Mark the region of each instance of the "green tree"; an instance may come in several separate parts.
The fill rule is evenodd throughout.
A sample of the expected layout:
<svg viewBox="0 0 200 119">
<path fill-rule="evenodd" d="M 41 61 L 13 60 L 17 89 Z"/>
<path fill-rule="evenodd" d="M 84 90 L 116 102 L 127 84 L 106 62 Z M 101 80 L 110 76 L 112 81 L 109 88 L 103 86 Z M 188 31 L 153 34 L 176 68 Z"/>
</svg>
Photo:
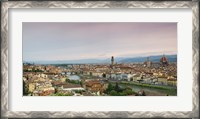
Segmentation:
<svg viewBox="0 0 200 119">
<path fill-rule="evenodd" d="M 110 93 L 111 96 L 117 96 L 119 94 L 114 90 L 113 89 Z"/>
<path fill-rule="evenodd" d="M 117 82 L 115 86 L 115 91 L 119 92 L 120 90 L 120 88 Z"/>
<path fill-rule="evenodd" d="M 28 88 L 24 80 L 23 81 L 23 95 L 28 95 Z"/>
<path fill-rule="evenodd" d="M 109 82 L 108 87 L 106 90 L 107 94 L 108 93 L 113 90 L 113 87 L 111 83 L 110 84 Z"/>
<path fill-rule="evenodd" d="M 127 89 L 124 91 L 126 95 L 132 95 L 133 93 L 133 91 L 129 89 Z"/>
<path fill-rule="evenodd" d="M 55 91 L 54 93 L 58 93 L 58 88 L 56 86 Z"/>
<path fill-rule="evenodd" d="M 67 78 L 66 77 L 65 82 L 69 82 L 69 79 Z"/>
<path fill-rule="evenodd" d="M 74 94 L 68 93 L 67 94 L 61 93 L 58 93 L 50 95 L 53 96 L 72 96 Z"/>
<path fill-rule="evenodd" d="M 125 96 L 128 95 L 124 92 L 120 92 L 119 95 L 121 96 Z"/>
<path fill-rule="evenodd" d="M 103 78 L 106 78 L 106 74 L 104 72 L 102 75 Z"/>
<path fill-rule="evenodd" d="M 80 81 L 80 84 L 83 88 L 83 83 L 84 82 Z"/>
</svg>

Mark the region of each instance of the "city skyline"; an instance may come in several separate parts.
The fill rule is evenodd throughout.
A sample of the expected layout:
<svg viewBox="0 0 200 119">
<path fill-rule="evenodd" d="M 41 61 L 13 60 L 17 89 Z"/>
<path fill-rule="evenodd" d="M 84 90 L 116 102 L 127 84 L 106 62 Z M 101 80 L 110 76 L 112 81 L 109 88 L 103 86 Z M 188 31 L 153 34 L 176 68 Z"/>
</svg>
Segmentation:
<svg viewBox="0 0 200 119">
<path fill-rule="evenodd" d="M 99 59 L 110 58 L 111 56 L 120 57 L 135 57 L 140 56 L 161 55 L 163 54 L 168 55 L 173 54 L 177 54 L 177 23 L 71 23 L 67 23 L 29 22 L 23 22 L 23 60 L 26 61 L 59 60 L 68 60 L 91 59 Z"/>
</svg>

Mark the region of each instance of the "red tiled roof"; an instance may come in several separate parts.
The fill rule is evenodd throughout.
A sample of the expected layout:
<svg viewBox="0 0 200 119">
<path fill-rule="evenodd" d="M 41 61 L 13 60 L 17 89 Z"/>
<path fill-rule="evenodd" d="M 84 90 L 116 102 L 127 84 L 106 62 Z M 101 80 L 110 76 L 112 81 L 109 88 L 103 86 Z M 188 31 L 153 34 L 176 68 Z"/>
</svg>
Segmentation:
<svg viewBox="0 0 200 119">
<path fill-rule="evenodd" d="M 160 62 L 167 62 L 167 59 L 164 55 L 160 60 Z"/>
<path fill-rule="evenodd" d="M 80 88 L 82 86 L 79 84 L 71 84 L 70 83 L 62 85 L 64 89 L 65 88 Z"/>
<path fill-rule="evenodd" d="M 102 84 L 100 82 L 95 80 L 96 81 L 88 81 L 86 82 L 86 86 L 91 86 L 95 84 Z"/>
</svg>

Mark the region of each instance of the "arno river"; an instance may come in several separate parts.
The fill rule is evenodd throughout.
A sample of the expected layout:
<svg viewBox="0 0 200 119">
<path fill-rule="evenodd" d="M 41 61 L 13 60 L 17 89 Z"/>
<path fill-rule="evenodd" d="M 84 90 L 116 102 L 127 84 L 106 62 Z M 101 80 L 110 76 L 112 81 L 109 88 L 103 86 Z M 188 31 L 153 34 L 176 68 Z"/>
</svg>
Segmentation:
<svg viewBox="0 0 200 119">
<path fill-rule="evenodd" d="M 149 86 L 150 87 L 142 86 L 132 83 L 131 84 L 127 84 L 119 83 L 119 86 L 123 88 L 126 87 L 127 87 L 131 88 L 133 91 L 138 92 L 142 90 L 146 92 L 145 93 L 148 97 L 148 95 L 151 96 L 155 96 L 153 95 L 158 96 L 164 96 L 168 95 L 171 96 L 175 96 L 177 95 L 177 91 L 176 87 L 166 86 L 160 86 L 163 87 L 167 87 L 166 89 L 162 89 Z M 72 80 L 80 80 L 80 77 L 77 75 L 68 75 L 69 79 Z M 114 86 L 114 84 L 116 83 L 112 82 Z"/>
</svg>

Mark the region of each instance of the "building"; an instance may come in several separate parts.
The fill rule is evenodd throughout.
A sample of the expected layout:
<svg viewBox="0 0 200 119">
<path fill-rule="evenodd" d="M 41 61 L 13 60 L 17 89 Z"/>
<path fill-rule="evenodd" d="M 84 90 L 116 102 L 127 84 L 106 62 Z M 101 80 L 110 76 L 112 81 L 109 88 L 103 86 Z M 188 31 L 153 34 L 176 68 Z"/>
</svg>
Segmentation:
<svg viewBox="0 0 200 119">
<path fill-rule="evenodd" d="M 151 67 L 152 63 L 149 59 L 149 57 L 146 58 L 148 59 L 144 62 L 144 66 L 147 67 Z"/>
<path fill-rule="evenodd" d="M 165 56 L 164 54 L 163 56 L 160 60 L 161 65 L 163 66 L 167 66 L 168 64 L 168 60 Z"/>
<path fill-rule="evenodd" d="M 70 83 L 63 85 L 62 84 L 61 89 L 64 91 L 71 91 L 80 90 L 84 90 L 86 89 L 82 88 L 80 84 L 68 84 Z"/>
<path fill-rule="evenodd" d="M 111 64 L 113 67 L 114 63 L 114 57 L 112 55 L 111 60 Z"/>
<path fill-rule="evenodd" d="M 108 84 L 102 81 L 94 80 L 88 80 L 90 81 L 86 81 L 84 85 L 85 89 L 92 93 L 94 93 L 98 95 L 102 94 L 104 90 L 105 92 L 106 88 L 107 90 Z"/>
</svg>

